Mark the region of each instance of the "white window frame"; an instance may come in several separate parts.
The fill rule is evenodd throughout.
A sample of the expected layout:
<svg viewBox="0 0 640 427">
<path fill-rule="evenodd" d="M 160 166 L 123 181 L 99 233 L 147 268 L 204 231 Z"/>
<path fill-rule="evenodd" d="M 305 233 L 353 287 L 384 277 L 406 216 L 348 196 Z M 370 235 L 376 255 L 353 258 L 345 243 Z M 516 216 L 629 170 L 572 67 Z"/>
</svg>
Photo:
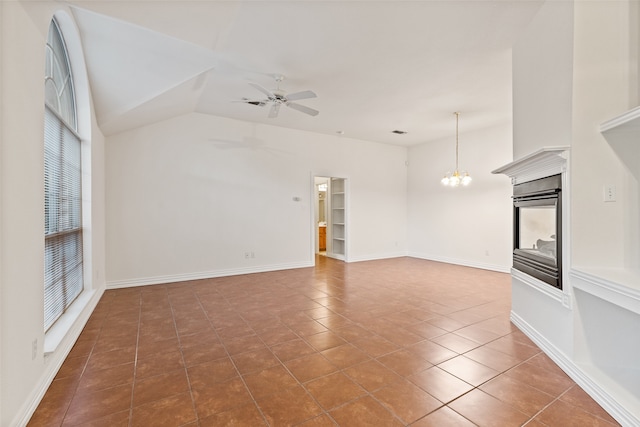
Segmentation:
<svg viewBox="0 0 640 427">
<path fill-rule="evenodd" d="M 67 310 L 84 289 L 83 270 L 82 187 L 82 169 L 81 140 L 77 133 L 77 119 L 73 77 L 64 38 L 57 22 L 54 18 L 51 23 L 46 46 L 45 85 L 45 244 L 44 331 L 49 330 L 53 325 Z"/>
</svg>

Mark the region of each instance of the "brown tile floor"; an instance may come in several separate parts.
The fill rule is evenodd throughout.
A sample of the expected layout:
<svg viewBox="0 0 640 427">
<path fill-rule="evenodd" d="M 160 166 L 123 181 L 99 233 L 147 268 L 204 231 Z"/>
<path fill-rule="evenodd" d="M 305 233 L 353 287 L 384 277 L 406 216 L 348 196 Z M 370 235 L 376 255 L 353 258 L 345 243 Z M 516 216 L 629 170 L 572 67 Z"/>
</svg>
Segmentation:
<svg viewBox="0 0 640 427">
<path fill-rule="evenodd" d="M 259 426 L 263 425 L 336 426 L 539 426 L 610 426 L 619 425 L 509 321 L 510 301 L 509 275 L 416 259 L 404 258 L 347 264 L 319 256 L 317 267 L 110 291 L 105 294 L 31 420 L 30 426 Z"/>
</svg>

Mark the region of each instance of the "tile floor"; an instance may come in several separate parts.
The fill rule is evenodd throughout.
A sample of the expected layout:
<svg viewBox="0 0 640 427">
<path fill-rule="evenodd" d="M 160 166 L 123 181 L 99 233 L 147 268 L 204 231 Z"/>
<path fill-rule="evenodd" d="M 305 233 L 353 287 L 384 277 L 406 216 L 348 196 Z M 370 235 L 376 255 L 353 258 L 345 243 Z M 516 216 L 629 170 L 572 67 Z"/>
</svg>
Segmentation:
<svg viewBox="0 0 640 427">
<path fill-rule="evenodd" d="M 618 424 L 509 321 L 510 283 L 509 275 L 422 260 L 403 258 L 347 264 L 319 256 L 317 267 L 107 291 L 33 416 L 29 426 L 272 426 L 479 426 L 613 426 Z"/>
</svg>

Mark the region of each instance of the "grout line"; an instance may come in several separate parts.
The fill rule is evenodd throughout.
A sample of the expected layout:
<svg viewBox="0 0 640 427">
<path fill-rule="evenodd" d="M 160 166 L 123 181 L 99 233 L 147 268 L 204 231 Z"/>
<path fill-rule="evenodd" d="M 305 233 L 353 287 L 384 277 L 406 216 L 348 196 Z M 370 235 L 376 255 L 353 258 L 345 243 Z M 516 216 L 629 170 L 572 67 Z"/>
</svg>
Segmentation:
<svg viewBox="0 0 640 427">
<path fill-rule="evenodd" d="M 82 379 L 85 373 L 91 357 L 93 354 L 96 346 L 98 342 L 98 339 L 103 329 L 105 323 L 108 316 L 109 310 L 103 317 L 100 327 L 92 346 L 86 361 L 79 376 L 74 388 L 71 399 L 69 401 L 62 417 L 61 424 L 63 424 L 67 416 L 72 403 L 78 391 L 79 386 Z M 67 362 L 68 354 L 63 363 Z"/>
<path fill-rule="evenodd" d="M 196 423 L 199 424 L 200 418 L 198 414 L 196 406 L 192 388 L 191 379 L 188 372 L 187 365 L 186 361 L 184 357 L 183 348 L 181 342 L 181 337 L 178 329 L 176 320 L 174 307 L 169 294 L 169 290 L 167 287 L 166 292 L 166 296 L 171 312 L 174 327 L 178 344 L 178 348 L 181 356 L 184 372 L 186 377 L 193 410 L 196 418 Z"/>
<path fill-rule="evenodd" d="M 535 420 L 535 418 L 556 402 L 566 393 L 572 388 L 570 387 L 562 393 L 542 408 L 533 415 L 531 417 L 523 426 L 525 426 Z"/>
<path fill-rule="evenodd" d="M 138 352 L 140 339 L 140 334 L 142 315 L 142 291 L 139 294 L 139 302 L 137 330 L 135 350 L 134 361 L 134 366 L 132 382 L 131 387 L 131 395 L 129 413 L 129 427 L 132 427 L 133 420 L 134 398 L 134 393 L 136 381 L 137 373 Z"/>
<path fill-rule="evenodd" d="M 243 376 L 228 350 L 224 341 L 220 336 L 213 322 L 202 303 L 200 296 L 197 292 L 194 292 L 199 305 L 203 312 L 213 332 L 223 347 L 228 358 L 234 367 L 247 392 L 250 396 L 253 403 L 259 412 L 267 426 L 269 425 L 268 419 L 258 404 L 253 394 L 247 384 Z M 246 320 L 240 316 L 245 324 L 255 332 L 251 326 L 247 324 Z M 228 305 L 231 305 L 227 297 L 223 295 L 221 295 L 226 301 Z M 197 411 L 195 412 L 199 423 L 200 417 Z M 186 370 L 186 363 L 185 368 Z M 187 375 L 188 377 L 188 370 Z M 195 407 L 195 400 L 194 405 Z"/>
</svg>

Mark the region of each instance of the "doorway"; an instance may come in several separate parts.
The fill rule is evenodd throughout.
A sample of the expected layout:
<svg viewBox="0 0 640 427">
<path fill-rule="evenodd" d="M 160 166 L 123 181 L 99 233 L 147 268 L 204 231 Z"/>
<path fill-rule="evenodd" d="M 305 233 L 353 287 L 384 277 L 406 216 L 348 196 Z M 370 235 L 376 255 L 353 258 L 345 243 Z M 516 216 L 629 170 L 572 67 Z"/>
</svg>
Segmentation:
<svg viewBox="0 0 640 427">
<path fill-rule="evenodd" d="M 315 241 L 315 253 L 342 260 L 346 260 L 346 240 L 347 236 L 346 229 L 347 208 L 346 185 L 346 178 L 330 177 L 315 176 L 314 181 L 315 211 L 314 219 Z"/>
</svg>

